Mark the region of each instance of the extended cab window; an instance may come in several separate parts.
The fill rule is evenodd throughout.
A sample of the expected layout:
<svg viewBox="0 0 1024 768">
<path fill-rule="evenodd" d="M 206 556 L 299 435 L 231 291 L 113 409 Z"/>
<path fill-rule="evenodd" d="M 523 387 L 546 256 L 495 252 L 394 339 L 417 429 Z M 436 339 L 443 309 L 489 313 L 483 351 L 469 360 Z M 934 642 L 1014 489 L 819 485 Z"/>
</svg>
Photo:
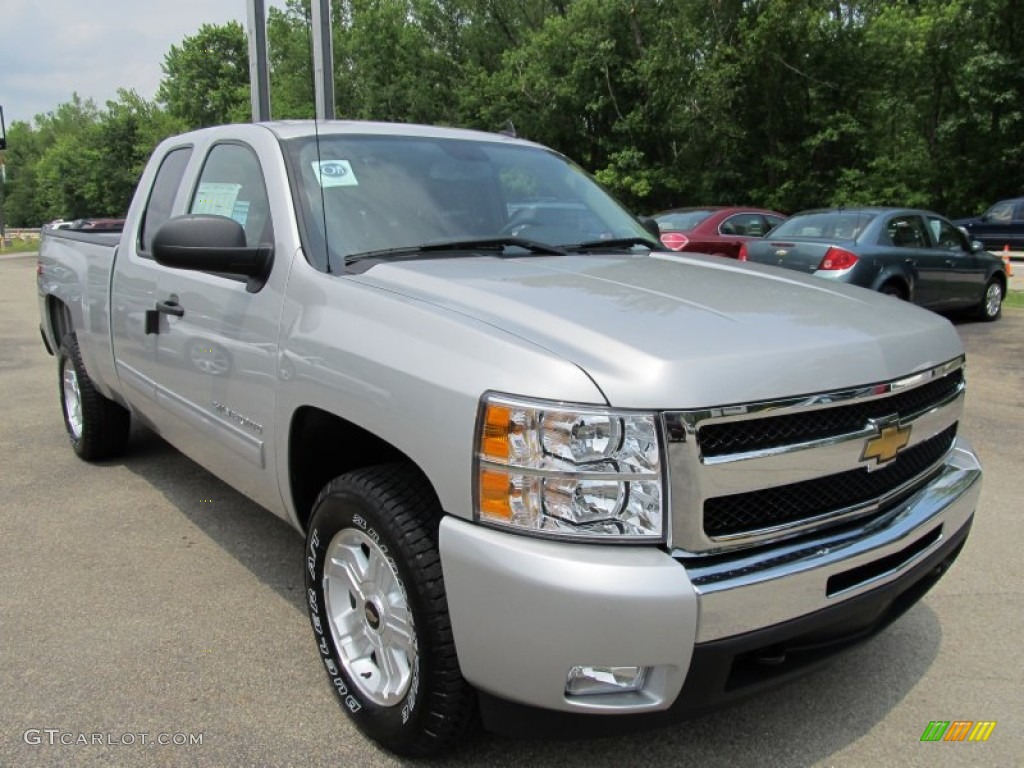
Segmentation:
<svg viewBox="0 0 1024 768">
<path fill-rule="evenodd" d="M 142 220 L 139 232 L 138 249 L 147 253 L 151 250 L 152 239 L 159 227 L 170 218 L 175 198 L 181 185 L 181 181 L 192 152 L 190 146 L 171 150 L 164 158 L 157 172 Z"/>
<path fill-rule="evenodd" d="M 207 155 L 188 213 L 216 215 L 231 218 L 240 223 L 245 231 L 247 247 L 273 242 L 273 232 L 266 186 L 257 156 L 249 147 L 238 144 L 216 144 Z"/>
</svg>

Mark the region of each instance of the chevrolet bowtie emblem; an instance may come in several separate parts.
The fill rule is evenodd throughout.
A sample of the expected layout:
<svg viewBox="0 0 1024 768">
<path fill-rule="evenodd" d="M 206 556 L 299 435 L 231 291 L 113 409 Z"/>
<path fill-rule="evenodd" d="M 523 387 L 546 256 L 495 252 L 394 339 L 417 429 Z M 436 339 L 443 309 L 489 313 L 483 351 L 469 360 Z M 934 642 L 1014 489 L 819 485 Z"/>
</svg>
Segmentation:
<svg viewBox="0 0 1024 768">
<path fill-rule="evenodd" d="M 875 460 L 877 466 L 891 461 L 895 459 L 899 451 L 906 447 L 909 443 L 912 429 L 910 425 L 901 425 L 896 417 L 884 420 L 872 420 L 871 424 L 879 433 L 866 441 L 861 457 L 861 461 Z"/>
</svg>

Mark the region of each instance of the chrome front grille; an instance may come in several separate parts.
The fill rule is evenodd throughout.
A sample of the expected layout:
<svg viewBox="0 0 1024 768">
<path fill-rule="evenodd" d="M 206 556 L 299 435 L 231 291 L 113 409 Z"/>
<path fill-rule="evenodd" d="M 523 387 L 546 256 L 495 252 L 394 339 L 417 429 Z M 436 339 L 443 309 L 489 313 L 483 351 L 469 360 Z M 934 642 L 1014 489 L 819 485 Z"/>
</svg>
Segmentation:
<svg viewBox="0 0 1024 768">
<path fill-rule="evenodd" d="M 930 370 L 897 380 L 839 392 L 820 393 L 791 400 L 666 413 L 671 481 L 673 548 L 682 555 L 706 555 L 773 542 L 880 513 L 921 486 L 951 451 L 963 405 L 964 382 L 962 358 Z M 890 461 L 877 460 L 867 449 L 881 436 L 906 435 L 906 442 Z"/>
<path fill-rule="evenodd" d="M 956 424 L 937 435 L 907 450 L 899 456 L 899 461 L 874 473 L 864 467 L 782 486 L 710 498 L 705 501 L 703 513 L 704 532 L 712 539 L 750 533 L 794 522 L 811 520 L 904 492 L 908 485 L 912 488 L 915 480 L 927 478 L 927 474 L 946 454 L 952 446 L 956 433 Z"/>
</svg>

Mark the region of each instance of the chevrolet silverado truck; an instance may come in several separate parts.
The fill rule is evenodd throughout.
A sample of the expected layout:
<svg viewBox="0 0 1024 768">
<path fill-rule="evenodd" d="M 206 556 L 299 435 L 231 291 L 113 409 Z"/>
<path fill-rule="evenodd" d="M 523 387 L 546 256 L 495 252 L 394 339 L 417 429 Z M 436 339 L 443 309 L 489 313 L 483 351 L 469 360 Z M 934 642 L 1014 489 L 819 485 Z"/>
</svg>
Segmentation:
<svg viewBox="0 0 1024 768">
<path fill-rule="evenodd" d="M 332 121 L 259 123 L 205 129 L 164 140 L 144 171 L 121 234 L 47 230 L 39 253 L 38 290 L 43 342 L 56 359 L 60 402 L 71 447 L 85 461 L 107 460 L 128 448 L 130 422 L 143 425 L 304 534 L 305 602 L 319 659 L 343 707 L 365 734 L 401 755 L 426 755 L 451 747 L 477 721 L 498 732 L 576 736 L 670 723 L 782 683 L 881 630 L 917 601 L 946 571 L 964 546 L 979 497 L 982 468 L 961 431 L 966 358 L 949 321 L 894 298 L 767 267 L 662 251 L 656 235 L 561 154 L 518 138 L 455 129 Z"/>
</svg>

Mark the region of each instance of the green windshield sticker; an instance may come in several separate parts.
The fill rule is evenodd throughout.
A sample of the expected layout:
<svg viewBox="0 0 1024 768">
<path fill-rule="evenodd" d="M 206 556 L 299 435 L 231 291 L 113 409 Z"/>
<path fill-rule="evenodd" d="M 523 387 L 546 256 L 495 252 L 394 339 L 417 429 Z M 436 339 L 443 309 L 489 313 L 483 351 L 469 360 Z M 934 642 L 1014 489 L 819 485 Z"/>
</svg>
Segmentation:
<svg viewBox="0 0 1024 768">
<path fill-rule="evenodd" d="M 323 160 L 310 162 L 319 184 L 324 188 L 344 186 L 358 186 L 358 181 L 349 162 L 345 160 Z"/>
</svg>

